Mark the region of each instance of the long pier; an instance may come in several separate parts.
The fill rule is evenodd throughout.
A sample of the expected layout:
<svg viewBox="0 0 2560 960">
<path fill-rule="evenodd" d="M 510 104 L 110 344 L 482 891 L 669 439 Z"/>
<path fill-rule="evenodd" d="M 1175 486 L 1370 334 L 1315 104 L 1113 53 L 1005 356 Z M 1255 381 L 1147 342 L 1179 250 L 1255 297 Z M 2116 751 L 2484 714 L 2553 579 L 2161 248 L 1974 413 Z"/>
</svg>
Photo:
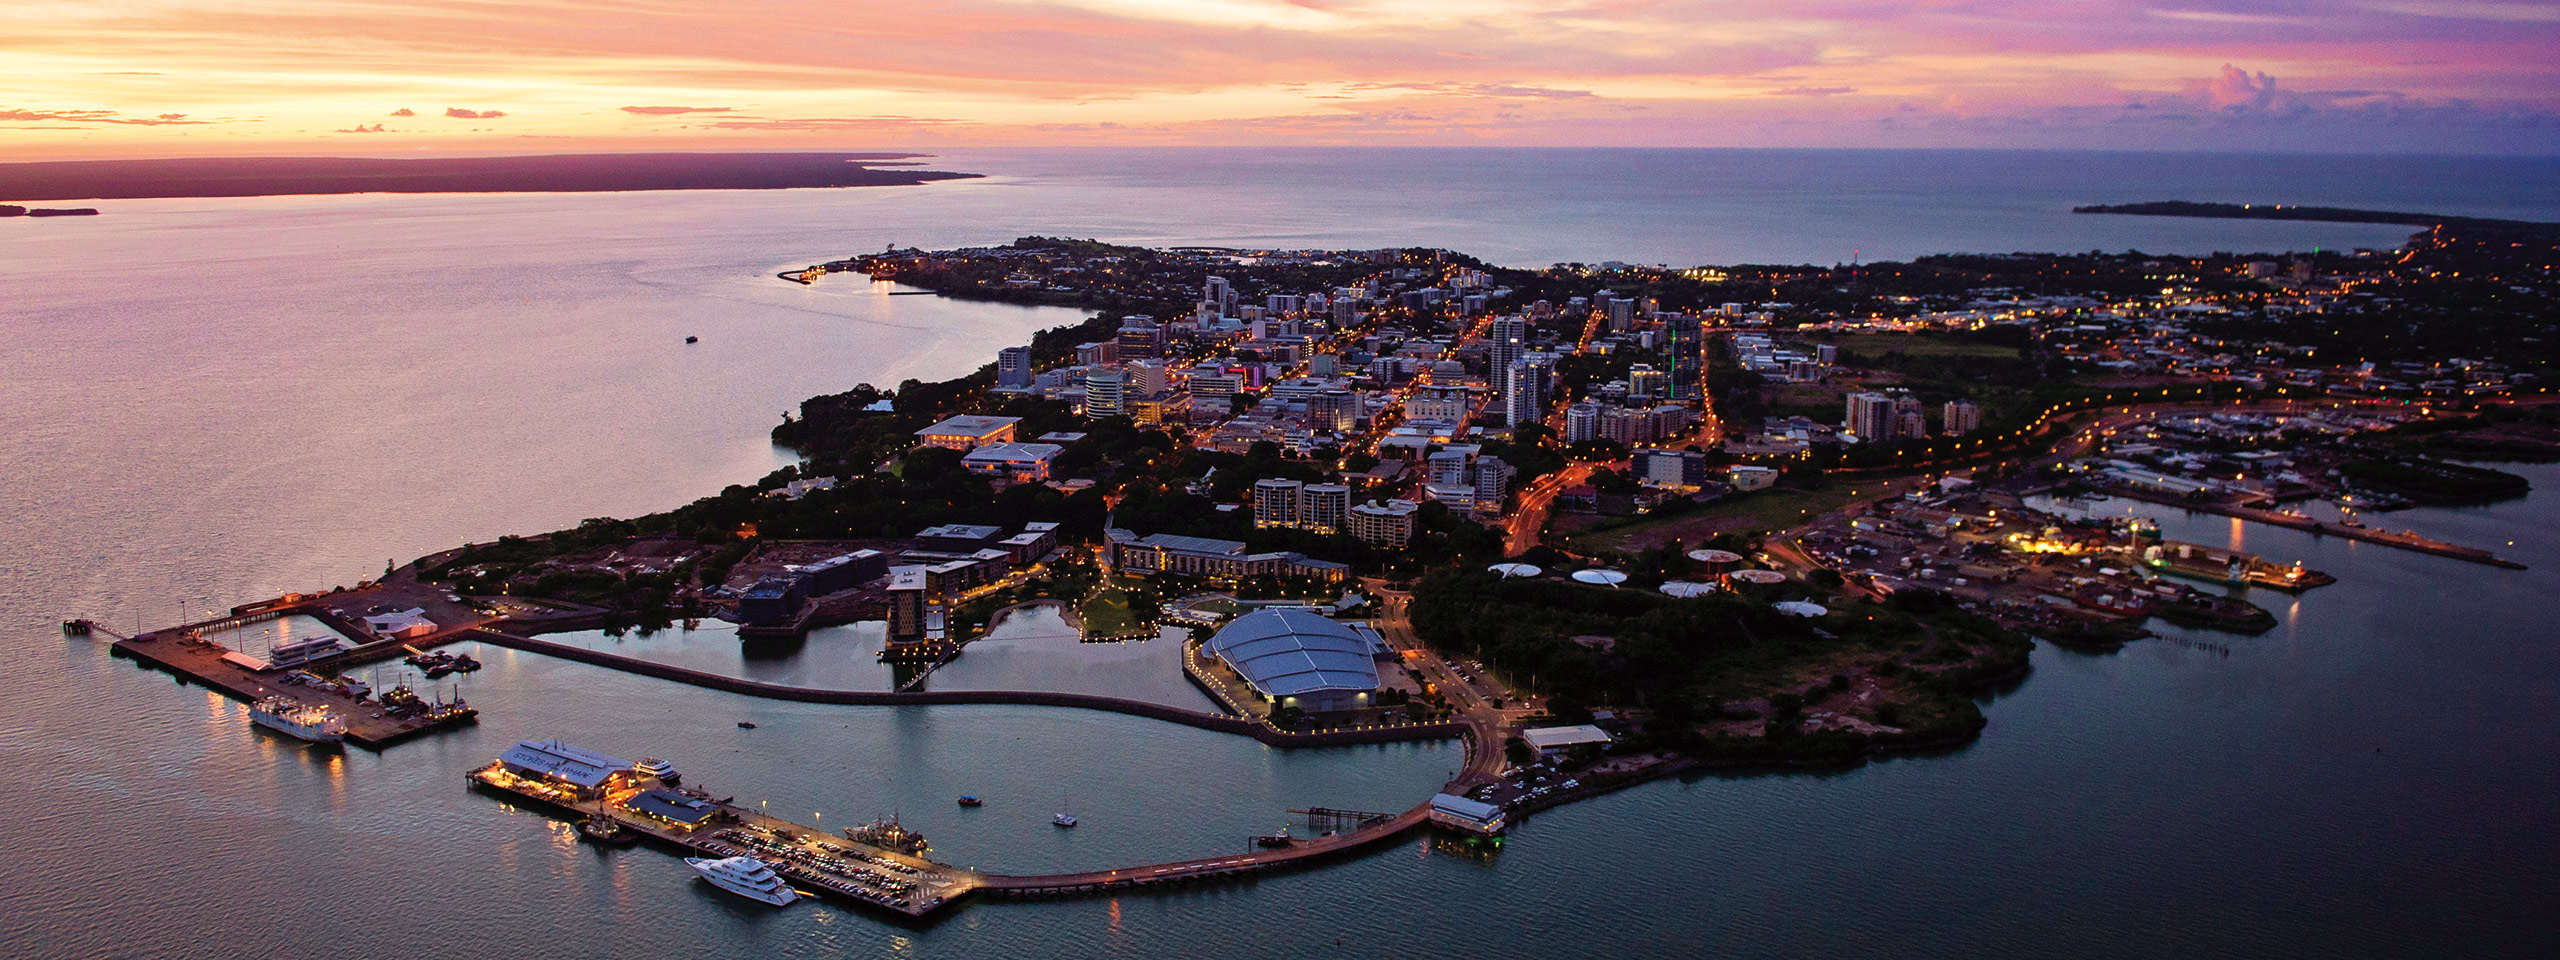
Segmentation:
<svg viewBox="0 0 2560 960">
<path fill-rule="evenodd" d="M 1396 838 L 1428 821 L 1429 806 L 1427 802 L 1387 820 L 1345 833 L 1292 841 L 1288 847 L 1230 856 L 1192 859 L 1145 866 L 1049 875 L 978 875 L 978 888 L 994 895 L 1026 897 L 1076 895 L 1131 888 L 1180 884 L 1308 865 L 1329 858 L 1352 854 Z"/>
<path fill-rule="evenodd" d="M 2228 504 L 2188 501 L 2177 497 L 2124 487 L 2102 488 L 2107 495 L 2285 527 L 2319 535 L 2333 536 L 2508 569 L 2527 569 L 2525 564 L 2499 557 L 2490 551 L 2435 540 L 2414 534 L 2345 526 L 2308 517 Z"/>
</svg>

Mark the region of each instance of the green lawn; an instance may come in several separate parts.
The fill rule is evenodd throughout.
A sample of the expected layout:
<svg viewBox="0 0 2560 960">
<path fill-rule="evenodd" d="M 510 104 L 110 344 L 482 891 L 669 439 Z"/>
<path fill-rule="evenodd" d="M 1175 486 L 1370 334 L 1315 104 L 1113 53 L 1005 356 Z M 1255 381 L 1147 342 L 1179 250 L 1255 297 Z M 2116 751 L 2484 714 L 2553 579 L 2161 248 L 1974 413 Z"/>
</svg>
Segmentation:
<svg viewBox="0 0 2560 960">
<path fill-rule="evenodd" d="M 1079 604 L 1077 614 L 1089 636 L 1116 636 L 1137 631 L 1141 625 L 1141 620 L 1132 604 L 1132 594 L 1116 583 L 1102 587 Z"/>
</svg>

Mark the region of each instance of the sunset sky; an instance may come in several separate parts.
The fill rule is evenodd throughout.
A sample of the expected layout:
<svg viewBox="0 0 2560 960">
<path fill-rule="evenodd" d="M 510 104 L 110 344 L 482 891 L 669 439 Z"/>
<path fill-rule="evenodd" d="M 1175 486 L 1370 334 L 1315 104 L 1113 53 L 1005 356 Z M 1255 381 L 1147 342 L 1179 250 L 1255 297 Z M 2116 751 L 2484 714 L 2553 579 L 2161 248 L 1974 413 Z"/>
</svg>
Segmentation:
<svg viewBox="0 0 2560 960">
<path fill-rule="evenodd" d="M 9 0 L 0 33 L 0 158 L 283 153 L 369 155 L 617 150 L 1080 144 L 1456 144 L 1692 146 L 1960 146 L 2560 153 L 2560 2 L 1911 0 L 964 0 L 960 2 L 723 0 Z"/>
</svg>

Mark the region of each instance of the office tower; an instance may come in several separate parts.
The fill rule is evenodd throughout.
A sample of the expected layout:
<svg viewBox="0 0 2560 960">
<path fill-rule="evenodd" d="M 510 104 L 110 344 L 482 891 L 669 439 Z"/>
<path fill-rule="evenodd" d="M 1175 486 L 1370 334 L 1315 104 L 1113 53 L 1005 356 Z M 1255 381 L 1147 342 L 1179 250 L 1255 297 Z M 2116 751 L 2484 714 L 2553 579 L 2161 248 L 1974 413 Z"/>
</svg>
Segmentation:
<svg viewBox="0 0 2560 960">
<path fill-rule="evenodd" d="M 1673 400 L 1694 401 L 1702 398 L 1705 355 L 1702 322 L 1698 316 L 1674 315 L 1665 319 L 1664 330 L 1669 382 L 1664 396 Z"/>
<path fill-rule="evenodd" d="M 1131 398 L 1154 397 L 1167 391 L 1170 379 L 1170 364 L 1165 361 L 1156 359 L 1140 359 L 1123 364 L 1122 369 L 1126 376 L 1126 393 Z"/>
<path fill-rule="evenodd" d="M 1504 389 L 1506 372 L 1524 351 L 1527 327 L 1525 319 L 1518 317 L 1502 317 L 1491 321 L 1488 337 L 1488 380 L 1498 392 Z"/>
<path fill-rule="evenodd" d="M 1089 372 L 1086 379 L 1086 412 L 1088 416 L 1097 418 L 1127 415 L 1126 371 L 1115 368 L 1103 368 Z"/>
<path fill-rule="evenodd" d="M 1551 354 L 1541 352 L 1525 354 L 1509 365 L 1503 387 L 1505 425 L 1514 427 L 1537 423 L 1543 419 L 1548 380 L 1555 357 Z"/>
<path fill-rule="evenodd" d="M 1131 316 L 1124 319 L 1116 336 L 1117 356 L 1122 359 L 1162 357 L 1166 343 L 1162 329 L 1148 316 Z"/>
<path fill-rule="evenodd" d="M 1638 364 L 1631 365 L 1627 379 L 1630 395 L 1634 397 L 1660 399 L 1669 397 L 1668 389 L 1669 377 L 1667 373 L 1649 364 Z"/>
<path fill-rule="evenodd" d="M 1328 389 L 1307 398 L 1306 426 L 1311 430 L 1347 433 L 1356 428 L 1362 406 L 1357 394 L 1347 389 Z"/>
<path fill-rule="evenodd" d="M 1510 483 L 1517 471 L 1498 457 L 1485 456 L 1477 459 L 1475 466 L 1475 500 L 1477 509 L 1482 512 L 1498 512 L 1509 490 Z"/>
<path fill-rule="evenodd" d="M 997 387 L 1007 389 L 1026 389 L 1032 386 L 1035 375 L 1031 350 L 1028 346 L 1003 347 L 999 352 L 996 365 Z"/>
</svg>

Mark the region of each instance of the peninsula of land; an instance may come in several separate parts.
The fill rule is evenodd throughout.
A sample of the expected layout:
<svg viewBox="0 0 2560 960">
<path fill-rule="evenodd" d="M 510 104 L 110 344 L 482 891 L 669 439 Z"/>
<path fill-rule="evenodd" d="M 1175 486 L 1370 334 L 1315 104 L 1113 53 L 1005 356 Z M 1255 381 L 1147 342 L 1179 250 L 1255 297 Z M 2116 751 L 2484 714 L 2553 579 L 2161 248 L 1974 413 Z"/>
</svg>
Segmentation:
<svg viewBox="0 0 2560 960">
<path fill-rule="evenodd" d="M 906 185 L 980 176 L 976 174 L 912 169 L 917 153 L 681 153 L 599 154 L 403 159 L 320 157 L 200 158 L 0 163 L 0 200 L 16 203 L 61 200 L 226 197 L 367 193 L 429 193 L 598 192 L 668 190 L 734 190 Z"/>
<path fill-rule="evenodd" d="M 771 430 L 798 462 L 665 512 L 443 550 L 356 584 L 250 602 L 214 619 L 121 636 L 93 619 L 65 620 L 65 633 L 117 636 L 116 652 L 253 705 L 249 720 L 294 737 L 377 748 L 477 720 L 479 712 L 431 683 L 480 663 L 447 647 L 479 643 L 755 698 L 847 705 L 1019 704 L 1126 713 L 1291 747 L 1456 739 L 1466 758 L 1435 793 L 1397 812 L 1301 808 L 1309 834 L 1252 837 L 1253 851 L 1050 875 L 998 875 L 935 862 L 893 818 L 834 837 L 676 782 L 671 764 L 530 738 L 466 774 L 476 790 L 576 819 L 597 843 L 639 836 L 701 854 L 756 857 L 799 887 L 911 920 L 970 897 L 1090 894 L 1239 877 L 1358 854 L 1426 826 L 1478 844 L 1551 807 L 1683 770 L 1835 767 L 1971 742 L 1987 725 L 1980 700 L 2025 676 L 2036 641 L 2105 653 L 2174 623 L 2169 642 L 2217 650 L 2280 625 L 2260 600 L 2339 582 L 2299 560 L 2165 538 L 2158 522 L 2090 508 L 2101 499 L 2168 506 L 2512 571 L 2514 560 L 2384 525 L 2394 508 L 2522 497 L 2531 482 L 2474 461 L 2550 458 L 2560 446 L 2560 347 L 2550 345 L 2560 237 L 2527 241 L 2506 228 L 2437 223 L 2396 249 L 2172 258 L 2138 253 L 1947 255 L 1865 266 L 1505 267 L 1440 248 L 1211 250 L 1041 237 L 939 251 L 893 245 L 783 275 L 812 286 L 849 273 L 958 298 L 1074 306 L 1090 318 L 998 346 L 976 371 L 810 397 Z M 1009 617 L 1031 608 L 1069 611 L 1081 644 L 1177 644 L 1152 666 L 1198 690 L 1203 708 L 1050 689 L 937 688 L 934 677 Z M 878 621 L 883 682 L 869 690 L 789 686 L 540 637 L 566 631 L 649 632 L 729 620 L 740 648 L 789 654 L 819 625 Z M 427 692 L 359 680 L 392 659 L 423 672 Z"/>
<path fill-rule="evenodd" d="M 2074 214 L 2110 214 L 2206 218 L 2394 224 L 2428 227 L 2444 225 L 2560 233 L 2560 223 L 2315 206 L 2283 204 L 2247 204 L 2182 201 L 2157 201 L 2140 203 L 2087 205 L 2072 208 Z"/>
</svg>

